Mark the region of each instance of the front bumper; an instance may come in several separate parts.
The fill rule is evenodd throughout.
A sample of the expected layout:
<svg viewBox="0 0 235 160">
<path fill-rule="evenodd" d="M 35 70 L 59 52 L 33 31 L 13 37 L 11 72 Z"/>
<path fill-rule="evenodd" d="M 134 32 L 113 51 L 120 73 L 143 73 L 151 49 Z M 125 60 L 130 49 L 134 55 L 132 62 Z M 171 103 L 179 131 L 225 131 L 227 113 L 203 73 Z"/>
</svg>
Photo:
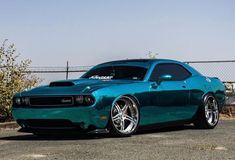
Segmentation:
<svg viewBox="0 0 235 160">
<path fill-rule="evenodd" d="M 103 110 L 97 110 L 96 108 L 92 107 L 72 107 L 68 108 L 64 107 L 56 108 L 15 108 L 13 107 L 12 113 L 14 118 L 22 128 L 43 129 L 66 129 L 73 128 L 82 129 L 86 130 L 90 128 L 96 128 L 101 129 L 106 127 L 108 123 L 109 115 L 109 110 L 101 109 Z"/>
</svg>

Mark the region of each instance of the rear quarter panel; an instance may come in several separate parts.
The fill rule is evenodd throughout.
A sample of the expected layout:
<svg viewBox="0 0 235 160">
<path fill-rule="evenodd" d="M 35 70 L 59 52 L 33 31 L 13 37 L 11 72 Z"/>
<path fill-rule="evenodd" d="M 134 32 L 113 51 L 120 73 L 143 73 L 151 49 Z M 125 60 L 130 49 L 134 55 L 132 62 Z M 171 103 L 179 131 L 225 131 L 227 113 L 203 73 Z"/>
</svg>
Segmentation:
<svg viewBox="0 0 235 160">
<path fill-rule="evenodd" d="M 210 78 L 213 92 L 215 96 L 217 101 L 218 101 L 219 106 L 219 110 L 222 111 L 223 108 L 225 103 L 226 97 L 226 92 L 225 92 L 226 90 L 224 85 L 223 82 L 222 82 L 217 78 L 212 78 L 214 77 Z"/>
<path fill-rule="evenodd" d="M 218 102 L 219 106 L 219 110 L 221 111 L 224 105 L 225 101 L 225 88 L 222 82 L 217 78 L 211 78 L 199 75 L 195 76 L 193 76 L 186 80 L 188 86 L 190 86 L 190 102 L 192 105 L 196 105 L 200 106 L 202 104 L 204 96 L 209 93 L 213 94 Z"/>
</svg>

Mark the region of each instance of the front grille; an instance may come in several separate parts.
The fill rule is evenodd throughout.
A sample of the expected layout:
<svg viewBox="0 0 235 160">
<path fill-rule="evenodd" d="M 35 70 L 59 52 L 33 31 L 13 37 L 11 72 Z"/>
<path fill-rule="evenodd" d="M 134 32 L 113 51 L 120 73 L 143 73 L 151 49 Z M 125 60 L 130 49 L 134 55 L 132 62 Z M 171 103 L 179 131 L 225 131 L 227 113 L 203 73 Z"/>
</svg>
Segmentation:
<svg viewBox="0 0 235 160">
<path fill-rule="evenodd" d="M 51 107 L 56 106 L 70 106 L 74 104 L 74 101 L 72 96 L 65 96 L 61 97 L 30 97 L 30 106 L 37 106 L 35 107 L 46 106 L 48 107 L 53 106 Z"/>
</svg>

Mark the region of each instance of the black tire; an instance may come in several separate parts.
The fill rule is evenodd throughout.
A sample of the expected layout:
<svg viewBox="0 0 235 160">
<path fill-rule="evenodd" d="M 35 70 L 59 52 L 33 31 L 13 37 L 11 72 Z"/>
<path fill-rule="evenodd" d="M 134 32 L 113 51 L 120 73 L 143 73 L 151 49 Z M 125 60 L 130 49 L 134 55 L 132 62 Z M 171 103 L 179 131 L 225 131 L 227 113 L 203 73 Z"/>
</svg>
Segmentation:
<svg viewBox="0 0 235 160">
<path fill-rule="evenodd" d="M 119 137 L 128 137 L 134 134 L 137 130 L 139 125 L 140 117 L 139 107 L 136 101 L 132 98 L 128 96 L 123 96 L 114 102 L 114 106 L 112 106 L 110 114 L 110 117 L 108 127 L 109 131 L 112 136 Z M 121 109 L 122 110 L 124 106 L 122 106 L 121 102 L 125 102 L 129 103 L 129 106 L 127 110 L 126 111 L 126 115 L 130 117 L 128 118 L 133 118 L 128 120 L 126 119 L 122 119 L 123 117 L 121 119 L 123 120 L 120 120 L 120 126 L 122 126 L 121 123 L 122 125 L 121 121 L 125 121 L 124 126 L 125 129 L 125 123 L 127 123 L 127 125 L 126 130 L 120 131 L 119 127 L 117 125 L 117 121 L 120 119 L 114 120 L 114 118 L 113 117 L 117 116 L 117 114 L 114 116 L 114 115 L 117 110 L 115 106 L 115 104 L 119 104 Z M 131 128 L 129 132 L 128 130 L 128 126 L 129 127 Z M 125 113 L 123 113 L 122 116 L 125 116 Z M 133 127 L 130 126 L 133 125 Z M 129 120 L 129 124 L 128 122 Z M 128 115 L 129 114 L 131 115 Z"/>
<path fill-rule="evenodd" d="M 50 137 L 48 136 L 50 135 L 41 133 L 35 132 L 34 132 L 33 135 L 41 138 Z"/>
<path fill-rule="evenodd" d="M 201 129 L 211 129 L 215 128 L 218 123 L 219 119 L 219 108 L 218 103 L 215 97 L 211 94 L 206 94 L 208 95 L 205 95 L 201 106 L 199 108 L 195 118 L 194 123 L 195 127 Z M 209 111 L 210 110 L 212 111 Z"/>
</svg>

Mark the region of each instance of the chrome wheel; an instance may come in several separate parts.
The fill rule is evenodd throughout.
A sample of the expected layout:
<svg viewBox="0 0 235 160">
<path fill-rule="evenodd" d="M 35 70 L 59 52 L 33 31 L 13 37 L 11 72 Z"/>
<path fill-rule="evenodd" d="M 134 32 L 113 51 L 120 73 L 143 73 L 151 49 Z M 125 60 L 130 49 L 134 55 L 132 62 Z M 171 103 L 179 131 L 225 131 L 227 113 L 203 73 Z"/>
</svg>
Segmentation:
<svg viewBox="0 0 235 160">
<path fill-rule="evenodd" d="M 205 115 L 207 122 L 210 126 L 214 126 L 218 123 L 219 117 L 219 113 L 218 106 L 217 102 L 214 97 L 210 96 L 209 96 L 206 101 L 205 106 Z"/>
<path fill-rule="evenodd" d="M 139 121 L 139 112 L 138 107 L 134 100 L 129 97 L 125 96 L 123 96 L 117 100 L 112 107 L 111 112 L 111 118 L 113 126 L 115 129 L 117 131 L 122 134 L 126 135 L 131 134 L 135 131 L 138 125 Z"/>
</svg>

